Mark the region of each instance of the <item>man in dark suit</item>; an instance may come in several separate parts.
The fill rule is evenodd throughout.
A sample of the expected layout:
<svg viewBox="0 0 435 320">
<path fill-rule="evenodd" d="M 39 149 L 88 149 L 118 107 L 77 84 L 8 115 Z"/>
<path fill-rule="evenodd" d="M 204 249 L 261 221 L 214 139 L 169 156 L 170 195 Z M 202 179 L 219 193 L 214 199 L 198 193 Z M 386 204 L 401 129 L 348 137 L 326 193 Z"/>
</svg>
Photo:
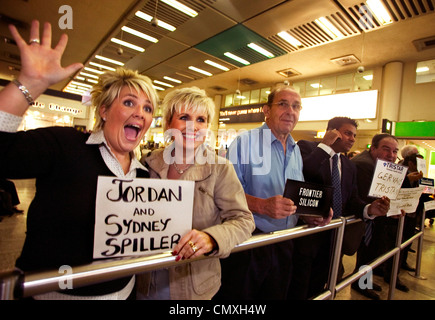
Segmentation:
<svg viewBox="0 0 435 320">
<path fill-rule="evenodd" d="M 332 159 L 334 155 L 338 155 L 338 166 L 341 178 L 341 208 L 334 213 L 334 217 L 354 215 L 363 219 L 372 216 L 385 215 L 389 207 L 389 200 L 384 198 L 377 200 L 375 206 L 366 205 L 358 196 L 355 165 L 345 156 L 341 154 L 349 151 L 354 144 L 358 125 L 355 120 L 345 117 L 336 117 L 329 121 L 325 135 L 321 143 L 302 140 L 298 142 L 303 160 L 303 172 L 306 181 L 326 185 L 332 185 Z M 329 231 L 323 232 L 300 238 L 295 240 L 294 265 L 294 273 L 289 291 L 289 299 L 307 299 L 322 292 L 328 279 L 331 254 L 333 233 Z M 359 246 L 364 233 L 364 223 L 348 225 L 345 229 L 345 234 L 343 246 L 343 253 L 353 255 Z M 338 275 L 340 280 L 344 270 L 342 264 Z M 334 190 L 334 198 L 338 190 Z"/>
<path fill-rule="evenodd" d="M 377 159 L 392 162 L 396 162 L 399 150 L 397 138 L 387 133 L 381 133 L 373 137 L 370 149 L 362 152 L 350 160 L 357 166 L 357 178 L 359 195 L 364 201 L 371 202 L 375 199 L 368 196 L 376 164 Z M 383 217 L 374 221 L 368 221 L 366 227 L 372 231 L 366 234 L 364 241 L 362 241 L 357 254 L 356 271 L 362 266 L 368 264 L 376 258 L 390 249 L 395 243 L 397 224 L 397 216 L 391 217 Z M 368 289 L 363 290 L 359 287 L 357 282 L 352 284 L 352 288 L 365 295 L 371 298 L 380 299 L 376 294 Z M 405 292 L 410 291 L 401 281 L 397 276 L 396 284 L 396 288 Z M 389 276 L 385 280 L 389 283 Z"/>
</svg>

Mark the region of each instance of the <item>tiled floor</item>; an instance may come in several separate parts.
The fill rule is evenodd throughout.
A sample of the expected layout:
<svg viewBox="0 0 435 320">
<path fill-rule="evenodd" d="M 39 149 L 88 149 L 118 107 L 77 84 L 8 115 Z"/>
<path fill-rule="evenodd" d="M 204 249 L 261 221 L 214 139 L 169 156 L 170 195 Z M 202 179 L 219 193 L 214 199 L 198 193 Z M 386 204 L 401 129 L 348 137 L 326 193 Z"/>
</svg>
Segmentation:
<svg viewBox="0 0 435 320">
<path fill-rule="evenodd" d="M 0 273 L 12 270 L 16 259 L 19 255 L 25 238 L 25 227 L 27 210 L 35 191 L 34 180 L 15 180 L 21 203 L 18 207 L 25 210 L 24 214 L 15 214 L 9 217 L 4 217 L 0 224 Z M 429 225 L 429 221 L 427 219 L 424 237 L 421 274 L 426 280 L 418 279 L 414 277 L 407 271 L 401 270 L 400 275 L 401 280 L 410 288 L 410 292 L 405 293 L 395 289 L 394 300 L 435 300 L 435 227 Z M 336 299 L 339 300 L 363 300 L 368 299 L 348 287 L 338 293 Z M 374 282 L 382 286 L 383 289 L 380 295 L 382 299 L 387 299 L 389 287 L 381 277 L 374 276 Z M 345 275 L 353 270 L 355 263 L 355 257 L 344 257 Z M 416 253 L 409 253 L 408 263 L 415 267 Z M 417 248 L 417 240 L 412 245 L 413 250 Z"/>
</svg>

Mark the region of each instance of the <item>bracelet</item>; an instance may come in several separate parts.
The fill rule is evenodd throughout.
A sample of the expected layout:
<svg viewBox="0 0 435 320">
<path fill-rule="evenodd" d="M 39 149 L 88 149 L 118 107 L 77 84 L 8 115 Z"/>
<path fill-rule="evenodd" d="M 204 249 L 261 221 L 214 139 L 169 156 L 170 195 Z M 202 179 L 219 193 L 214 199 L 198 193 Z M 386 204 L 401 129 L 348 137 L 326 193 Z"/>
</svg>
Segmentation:
<svg viewBox="0 0 435 320">
<path fill-rule="evenodd" d="M 30 93 L 27 88 L 23 85 L 16 79 L 12 80 L 12 81 L 18 88 L 23 94 L 29 105 L 32 105 L 34 102 L 32 97 Z"/>
</svg>

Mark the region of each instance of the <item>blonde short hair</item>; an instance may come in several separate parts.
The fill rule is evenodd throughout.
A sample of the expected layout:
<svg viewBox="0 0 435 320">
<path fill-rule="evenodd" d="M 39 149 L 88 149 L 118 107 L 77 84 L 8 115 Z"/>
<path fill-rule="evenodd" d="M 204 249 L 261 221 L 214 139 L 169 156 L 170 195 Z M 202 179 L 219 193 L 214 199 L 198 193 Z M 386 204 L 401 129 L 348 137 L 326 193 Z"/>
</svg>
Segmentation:
<svg viewBox="0 0 435 320">
<path fill-rule="evenodd" d="M 180 112 L 183 106 L 190 111 L 194 112 L 201 111 L 205 111 L 207 115 L 207 122 L 209 125 L 214 116 L 215 110 L 215 105 L 212 99 L 208 97 L 205 91 L 200 89 L 196 87 L 190 87 L 188 88 L 176 89 L 165 96 L 162 104 L 163 128 L 165 132 L 168 128 L 170 123 L 175 112 Z"/>
<path fill-rule="evenodd" d="M 154 88 L 151 81 L 147 76 L 141 75 L 136 71 L 123 68 L 117 68 L 116 71 L 108 71 L 101 75 L 100 76 L 97 84 L 92 88 L 91 95 L 92 103 L 96 108 L 96 122 L 94 127 L 94 131 L 103 130 L 104 122 L 101 118 L 99 111 L 102 105 L 109 109 L 113 102 L 119 95 L 122 88 L 126 86 L 139 92 L 144 92 L 148 97 L 155 110 L 157 108 L 159 99 L 157 93 Z"/>
</svg>

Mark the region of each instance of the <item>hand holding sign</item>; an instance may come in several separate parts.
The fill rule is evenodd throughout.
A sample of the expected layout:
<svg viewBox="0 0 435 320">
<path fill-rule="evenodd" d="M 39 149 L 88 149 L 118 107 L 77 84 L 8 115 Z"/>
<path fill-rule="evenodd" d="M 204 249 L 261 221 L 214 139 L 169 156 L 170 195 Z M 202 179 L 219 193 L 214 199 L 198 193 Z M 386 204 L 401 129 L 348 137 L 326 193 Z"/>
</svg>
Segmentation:
<svg viewBox="0 0 435 320">
<path fill-rule="evenodd" d="M 332 202 L 333 187 L 328 186 L 288 179 L 287 179 L 284 192 L 284 197 L 293 200 L 297 207 L 296 213 L 303 215 L 322 217 L 326 219 L 329 215 Z"/>
<path fill-rule="evenodd" d="M 386 196 L 390 199 L 395 199 L 400 191 L 402 183 L 407 173 L 407 167 L 390 162 L 378 159 L 376 165 L 371 186 L 368 195 L 372 197 L 381 198 L 382 196 Z"/>
<path fill-rule="evenodd" d="M 391 207 L 386 216 L 391 216 L 400 215 L 404 213 L 411 213 L 415 212 L 419 203 L 419 200 L 424 188 L 425 187 L 419 187 L 415 188 L 402 188 L 399 193 L 396 199 L 391 201 Z"/>
<path fill-rule="evenodd" d="M 324 226 L 330 223 L 332 219 L 333 215 L 333 211 L 331 207 L 329 213 L 330 214 L 326 217 L 322 217 L 310 216 L 305 215 L 301 216 L 302 220 L 306 223 L 307 223 L 309 227 L 318 227 Z"/>
<path fill-rule="evenodd" d="M 370 215 L 381 216 L 385 216 L 390 208 L 390 199 L 384 196 L 380 199 L 378 199 L 372 202 L 368 208 L 368 214 Z"/>
<path fill-rule="evenodd" d="M 280 219 L 285 218 L 295 213 L 296 213 L 296 207 L 293 201 L 280 195 L 279 195 L 265 199 L 265 203 L 264 210 L 265 214 L 275 219 Z"/>
</svg>

